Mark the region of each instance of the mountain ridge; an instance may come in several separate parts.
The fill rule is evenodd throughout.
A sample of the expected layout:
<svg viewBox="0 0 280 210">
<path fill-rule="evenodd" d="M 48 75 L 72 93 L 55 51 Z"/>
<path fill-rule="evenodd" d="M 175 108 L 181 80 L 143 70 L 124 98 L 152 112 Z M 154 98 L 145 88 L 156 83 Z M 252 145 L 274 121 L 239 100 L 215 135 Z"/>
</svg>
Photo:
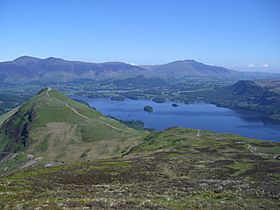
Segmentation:
<svg viewBox="0 0 280 210">
<path fill-rule="evenodd" d="M 225 75 L 229 76 L 237 73 L 237 71 L 227 69 L 227 68 L 216 66 L 212 66 L 204 64 L 200 62 L 198 62 L 192 59 L 189 59 L 185 60 L 180 60 L 165 64 L 158 67 L 153 71 L 161 72 L 159 73 L 161 74 L 165 74 L 168 76 L 173 76 L 177 77 L 184 76 L 198 76 L 209 75 L 214 76 Z"/>
<path fill-rule="evenodd" d="M 4 81 L 9 83 L 15 83 L 19 82 L 24 83 L 32 81 L 51 81 L 66 82 L 75 79 L 85 78 L 98 79 L 115 78 L 129 76 L 134 76 L 146 70 L 142 68 L 128 64 L 120 62 L 116 62 L 94 63 L 78 61 L 70 61 L 59 58 L 50 57 L 45 59 L 43 59 L 27 56 L 22 56 L 11 61 L 0 62 L 0 73 L 1 77 L 4 77 Z"/>
<path fill-rule="evenodd" d="M 265 79 L 280 78 L 280 74 L 260 72 L 256 73 L 252 72 L 241 72 L 218 66 L 208 65 L 191 59 L 179 60 L 160 65 L 133 65 L 118 61 L 110 62 L 97 63 L 78 61 L 71 61 L 60 58 L 50 57 L 44 59 L 28 56 L 22 56 L 10 61 L 0 62 L 0 82 L 13 84 L 17 83 L 42 82 L 50 82 L 67 83 L 67 82 L 79 79 L 88 79 L 100 81 L 107 80 L 114 80 L 130 78 L 134 78 L 140 76 L 168 79 L 188 79 L 194 77 L 199 78 L 239 80 L 242 79 Z"/>
<path fill-rule="evenodd" d="M 44 88 L 36 95 L 11 114 L 7 114 L 6 119 L 1 119 L 2 123 L 0 127 L 0 153 L 10 154 L 23 151 L 36 156 L 41 156 L 50 160 L 57 160 L 67 162 L 72 162 L 81 160 L 119 156 L 121 156 L 121 153 L 139 141 L 140 137 L 146 133 L 137 131 L 126 126 L 115 120 L 104 116 L 95 110 L 85 105 L 72 100 L 57 91 L 50 88 Z"/>
</svg>

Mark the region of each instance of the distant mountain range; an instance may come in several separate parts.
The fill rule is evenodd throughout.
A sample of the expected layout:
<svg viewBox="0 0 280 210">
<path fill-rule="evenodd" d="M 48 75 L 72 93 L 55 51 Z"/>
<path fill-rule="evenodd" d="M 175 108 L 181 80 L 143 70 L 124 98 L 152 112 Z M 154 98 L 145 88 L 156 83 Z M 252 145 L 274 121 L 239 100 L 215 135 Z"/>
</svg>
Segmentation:
<svg viewBox="0 0 280 210">
<path fill-rule="evenodd" d="M 220 75 L 229 75 L 236 74 L 237 72 L 233 70 L 229 70 L 229 69 L 217 66 L 212 66 L 197 62 L 198 61 L 192 60 L 178 60 L 180 61 L 176 61 L 169 63 L 161 65 L 145 65 L 140 67 L 145 68 L 153 71 L 156 73 L 162 74 L 170 76 L 174 75 L 179 76 L 193 76 Z"/>
<path fill-rule="evenodd" d="M 4 62 L 0 63 L 0 73 L 2 82 L 10 82 L 12 83 L 17 82 L 44 81 L 65 82 L 77 79 L 83 78 L 96 79 L 117 78 L 122 75 L 133 76 L 142 72 L 146 71 L 145 69 L 135 66 L 124 63 L 118 62 L 94 63 L 83 62 L 77 61 L 69 61 L 58 58 L 51 57 L 46 59 L 41 59 L 27 56 L 23 56 L 16 59 L 12 61 Z"/>
<path fill-rule="evenodd" d="M 276 76 L 280 78 L 280 74 L 259 73 L 247 73 L 231 70 L 223 67 L 207 65 L 193 60 L 186 60 L 176 61 L 161 65 L 147 65 L 137 66 L 119 62 L 94 63 L 77 61 L 69 61 L 59 58 L 55 58 L 51 57 L 44 59 L 26 56 L 22 56 L 12 61 L 2 62 L 0 64 L 0 83 L 25 83 L 34 81 L 55 82 L 66 82 L 78 79 L 85 79 L 83 78 L 99 80 L 132 78 L 136 76 L 143 75 L 147 77 L 164 78 L 172 79 L 173 78 L 187 79 L 191 77 L 199 77 L 225 79 L 223 78 L 234 79 L 264 79 L 262 78 L 272 79 Z"/>
</svg>

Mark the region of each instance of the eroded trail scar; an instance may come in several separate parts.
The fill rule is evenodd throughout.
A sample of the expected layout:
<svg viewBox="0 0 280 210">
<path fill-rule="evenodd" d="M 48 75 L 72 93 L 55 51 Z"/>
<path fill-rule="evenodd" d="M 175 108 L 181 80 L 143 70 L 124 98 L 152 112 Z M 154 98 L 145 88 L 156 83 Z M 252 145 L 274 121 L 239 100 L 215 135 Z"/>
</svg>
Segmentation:
<svg viewBox="0 0 280 210">
<path fill-rule="evenodd" d="M 67 107 L 76 114 L 81 117 L 88 120 L 93 120 L 100 123 L 105 125 L 109 127 L 118 131 L 122 131 L 122 130 L 114 126 L 102 121 L 94 119 L 92 119 L 78 112 L 75 108 L 71 106 L 67 103 L 64 103 L 65 105 Z M 51 91 L 51 89 L 52 88 L 48 87 L 46 92 L 46 96 L 49 97 L 49 91 Z M 63 103 L 64 102 L 60 101 L 61 102 Z"/>
<path fill-rule="evenodd" d="M 84 118 L 88 120 L 93 120 L 98 122 L 104 124 L 109 127 L 119 131 L 123 131 L 122 130 L 116 127 L 105 122 L 93 119 L 90 118 L 78 112 L 75 108 L 71 106 L 67 103 L 64 104 L 69 108 L 76 114 L 79 116 Z"/>
<path fill-rule="evenodd" d="M 70 108 L 73 112 L 79 116 L 84 118 L 88 120 L 92 120 L 86 116 L 79 113 L 76 109 L 72 107 L 67 103 L 65 103 L 66 107 Z"/>
<path fill-rule="evenodd" d="M 47 89 L 46 96 L 49 97 L 49 92 L 51 89 L 49 86 Z"/>
</svg>

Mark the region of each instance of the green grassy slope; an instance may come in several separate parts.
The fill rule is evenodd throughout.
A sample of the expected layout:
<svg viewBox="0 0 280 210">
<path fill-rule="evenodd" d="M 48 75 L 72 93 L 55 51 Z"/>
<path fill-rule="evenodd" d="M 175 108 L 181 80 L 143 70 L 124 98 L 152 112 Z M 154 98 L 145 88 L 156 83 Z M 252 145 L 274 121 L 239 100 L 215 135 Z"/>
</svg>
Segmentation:
<svg viewBox="0 0 280 210">
<path fill-rule="evenodd" d="M 42 166 L 34 169 L 27 169 L 9 176 L 0 178 L 0 198 L 6 202 L 0 202 L 0 208 L 12 209 L 16 208 L 29 209 L 34 209 L 39 207 L 49 209 L 80 209 L 84 208 L 95 209 L 221 209 L 279 209 L 280 183 L 280 161 L 276 157 L 280 152 L 280 143 L 250 139 L 234 135 L 223 134 L 179 128 L 174 128 L 161 132 L 153 133 L 145 138 L 143 142 L 129 151 L 123 158 L 100 160 L 89 163 L 77 163 L 47 168 Z"/>
<path fill-rule="evenodd" d="M 148 136 L 144 139 L 142 143 L 132 148 L 124 155 L 133 156 L 141 156 L 146 155 L 157 152 L 164 151 L 178 151 L 190 153 L 209 152 L 229 155 L 231 151 L 237 151 L 241 153 L 251 151 L 251 153 L 257 154 L 269 159 L 273 159 L 275 156 L 280 154 L 280 142 L 262 141 L 250 138 L 243 137 L 238 135 L 230 134 L 219 133 L 208 131 L 183 128 L 171 128 L 161 132 L 157 132 Z"/>
<path fill-rule="evenodd" d="M 18 107 L 0 116 L 0 127 L 4 122 L 4 121 L 11 117 L 11 116 L 17 112 L 19 108 Z"/>
<path fill-rule="evenodd" d="M 26 151 L 26 153 L 44 157 L 50 160 L 56 160 L 68 162 L 72 162 L 80 160 L 90 160 L 100 158 L 119 156 L 130 147 L 138 143 L 140 138 L 146 133 L 137 131 L 125 126 L 116 120 L 102 116 L 101 114 L 85 105 L 81 104 L 70 99 L 57 91 L 46 88 L 20 107 L 11 117 L 10 114 L 5 117 L 10 116 L 8 120 L 2 124 L 0 131 L 0 149 L 3 152 L 13 152 Z"/>
</svg>

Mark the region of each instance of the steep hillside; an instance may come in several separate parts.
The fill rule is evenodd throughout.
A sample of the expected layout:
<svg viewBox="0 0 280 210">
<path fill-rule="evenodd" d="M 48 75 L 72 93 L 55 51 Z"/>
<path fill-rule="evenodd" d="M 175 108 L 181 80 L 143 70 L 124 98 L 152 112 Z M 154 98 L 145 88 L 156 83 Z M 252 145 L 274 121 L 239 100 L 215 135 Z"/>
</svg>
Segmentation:
<svg viewBox="0 0 280 210">
<path fill-rule="evenodd" d="M 232 98 L 235 102 L 239 104 L 239 107 L 248 108 L 253 110 L 260 111 L 275 117 L 280 118 L 280 96 L 279 91 L 280 83 L 275 81 L 271 87 L 271 82 L 259 81 L 258 82 L 254 81 L 247 80 L 243 80 L 236 83 L 230 87 L 230 91 Z"/>
<path fill-rule="evenodd" d="M 256 83 L 262 87 L 266 88 L 273 92 L 275 92 L 275 93 L 280 95 L 280 80 L 275 79 L 273 80 L 259 80 L 255 81 Z"/>
<path fill-rule="evenodd" d="M 233 94 L 246 96 L 257 97 L 262 97 L 263 95 L 267 95 L 269 98 L 269 93 L 270 95 L 274 94 L 267 89 L 266 88 L 259 85 L 254 81 L 250 80 L 242 80 L 236 83 L 231 86 L 231 91 Z"/>
<path fill-rule="evenodd" d="M 115 120 L 102 116 L 101 114 L 85 105 L 81 104 L 70 99 L 59 92 L 48 88 L 39 91 L 39 93 L 24 104 L 18 110 L 14 110 L 0 118 L 1 125 L 0 132 L 0 147 L 1 157 L 4 158 L 7 154 L 16 153 L 23 151 L 27 154 L 31 154 L 37 157 L 43 157 L 49 160 L 55 160 L 67 162 L 72 162 L 80 160 L 91 160 L 100 158 L 120 156 L 125 151 L 133 145 L 135 145 L 144 134 L 140 131 L 136 131 L 127 127 Z"/>
<path fill-rule="evenodd" d="M 257 81 L 249 80 L 242 80 L 228 86 L 215 88 L 211 90 L 206 90 L 198 92 L 195 96 L 199 95 L 206 102 L 213 103 L 221 106 L 233 108 L 240 108 L 255 111 L 262 113 L 267 116 L 274 118 L 280 119 L 280 84 L 279 80 L 272 80 L 274 81 L 266 80 L 261 80 Z M 190 97 L 191 93 L 186 96 Z"/>
</svg>

